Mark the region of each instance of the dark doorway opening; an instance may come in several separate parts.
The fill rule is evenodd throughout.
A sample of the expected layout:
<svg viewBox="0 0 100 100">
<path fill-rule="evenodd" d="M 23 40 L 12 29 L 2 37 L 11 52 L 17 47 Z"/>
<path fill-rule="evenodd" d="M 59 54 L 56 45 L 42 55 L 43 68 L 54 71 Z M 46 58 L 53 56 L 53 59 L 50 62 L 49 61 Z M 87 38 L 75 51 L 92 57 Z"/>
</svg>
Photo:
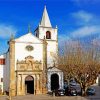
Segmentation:
<svg viewBox="0 0 100 100">
<path fill-rule="evenodd" d="M 26 93 L 27 94 L 34 94 L 34 78 L 31 76 L 27 76 L 25 80 Z"/>
<path fill-rule="evenodd" d="M 51 77 L 51 90 L 55 90 L 59 89 L 59 76 L 56 74 L 52 74 Z"/>
</svg>

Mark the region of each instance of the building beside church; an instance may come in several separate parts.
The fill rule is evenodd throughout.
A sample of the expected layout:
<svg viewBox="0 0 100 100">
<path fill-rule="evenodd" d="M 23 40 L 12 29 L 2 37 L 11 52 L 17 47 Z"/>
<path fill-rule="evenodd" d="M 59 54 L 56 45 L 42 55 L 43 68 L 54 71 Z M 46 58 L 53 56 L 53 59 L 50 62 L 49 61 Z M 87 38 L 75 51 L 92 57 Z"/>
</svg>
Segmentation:
<svg viewBox="0 0 100 100">
<path fill-rule="evenodd" d="M 5 66 L 5 59 L 4 55 L 1 55 L 0 58 L 0 95 L 3 91 L 3 69 Z"/>
<path fill-rule="evenodd" d="M 30 30 L 29 29 L 28 33 L 20 37 L 15 39 L 13 36 L 10 39 L 8 43 L 9 47 L 8 52 L 3 55 L 2 54 L 3 58 L 0 55 L 0 61 L 3 59 L 5 61 L 1 63 L 0 63 L 0 67 L 4 68 L 2 69 L 0 69 L 2 72 L 2 76 L 3 84 L 1 85 L 2 89 L 2 91 L 6 91 L 10 93 L 10 94 L 14 96 L 16 95 L 35 94 L 41 94 L 46 93 L 55 89 L 62 89 L 63 87 L 63 72 L 57 68 L 57 62 L 53 56 L 58 54 L 58 31 L 57 33 L 58 28 L 57 27 L 53 28 L 50 21 L 46 8 L 45 6 L 42 18 L 38 26 L 34 32 L 34 36 Z"/>
</svg>

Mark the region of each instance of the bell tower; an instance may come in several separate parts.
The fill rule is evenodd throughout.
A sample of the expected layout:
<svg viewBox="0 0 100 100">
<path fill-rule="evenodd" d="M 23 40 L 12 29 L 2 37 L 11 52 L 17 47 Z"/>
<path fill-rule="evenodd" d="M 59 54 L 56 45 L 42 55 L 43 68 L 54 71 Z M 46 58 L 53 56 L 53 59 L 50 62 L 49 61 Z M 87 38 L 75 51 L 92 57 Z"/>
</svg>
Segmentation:
<svg viewBox="0 0 100 100">
<path fill-rule="evenodd" d="M 36 30 L 35 31 L 35 36 L 42 40 L 45 38 L 45 39 L 47 43 L 47 67 L 52 67 L 54 63 L 54 59 L 55 60 L 53 56 L 54 55 L 58 53 L 58 31 L 57 33 L 58 29 L 57 27 L 53 28 L 50 21 L 46 7 L 45 5 L 42 17 L 40 22 Z"/>
</svg>

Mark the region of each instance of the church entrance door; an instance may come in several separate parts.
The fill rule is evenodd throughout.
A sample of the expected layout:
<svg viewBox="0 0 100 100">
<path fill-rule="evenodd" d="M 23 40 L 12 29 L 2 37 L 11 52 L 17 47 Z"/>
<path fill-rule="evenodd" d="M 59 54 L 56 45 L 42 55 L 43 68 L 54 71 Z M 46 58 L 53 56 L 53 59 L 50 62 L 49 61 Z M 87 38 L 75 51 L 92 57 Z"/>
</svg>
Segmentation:
<svg viewBox="0 0 100 100">
<path fill-rule="evenodd" d="M 59 76 L 56 74 L 52 74 L 51 77 L 51 90 L 55 90 L 59 89 Z"/>
<path fill-rule="evenodd" d="M 27 76 L 25 79 L 25 89 L 26 87 L 25 91 L 26 89 L 26 94 L 34 94 L 34 78 L 31 76 Z"/>
</svg>

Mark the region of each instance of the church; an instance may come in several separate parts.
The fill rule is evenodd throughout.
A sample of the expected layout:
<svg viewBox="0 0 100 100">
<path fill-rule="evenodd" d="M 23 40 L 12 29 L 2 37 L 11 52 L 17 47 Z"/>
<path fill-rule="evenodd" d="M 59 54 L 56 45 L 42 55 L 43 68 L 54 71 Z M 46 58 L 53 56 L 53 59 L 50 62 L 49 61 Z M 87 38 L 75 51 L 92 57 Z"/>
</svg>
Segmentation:
<svg viewBox="0 0 100 100">
<path fill-rule="evenodd" d="M 0 67 L 3 67 L 0 69 L 2 73 L 2 77 L 0 77 L 1 80 L 2 78 L 2 85 L 0 81 L 2 92 L 8 92 L 13 96 L 17 95 L 36 94 L 44 94 L 53 90 L 58 89 L 63 89 L 63 72 L 59 69 L 57 67 L 57 59 L 55 59 L 53 55 L 58 55 L 58 29 L 57 27 L 53 28 L 50 21 L 46 7 L 45 5 L 41 20 L 38 25 L 38 26 L 34 32 L 33 34 L 29 29 L 27 34 L 24 35 L 19 37 L 20 38 L 14 38 L 12 35 L 8 43 L 9 47 L 7 52 L 4 54 L 0 56 Z"/>
</svg>

